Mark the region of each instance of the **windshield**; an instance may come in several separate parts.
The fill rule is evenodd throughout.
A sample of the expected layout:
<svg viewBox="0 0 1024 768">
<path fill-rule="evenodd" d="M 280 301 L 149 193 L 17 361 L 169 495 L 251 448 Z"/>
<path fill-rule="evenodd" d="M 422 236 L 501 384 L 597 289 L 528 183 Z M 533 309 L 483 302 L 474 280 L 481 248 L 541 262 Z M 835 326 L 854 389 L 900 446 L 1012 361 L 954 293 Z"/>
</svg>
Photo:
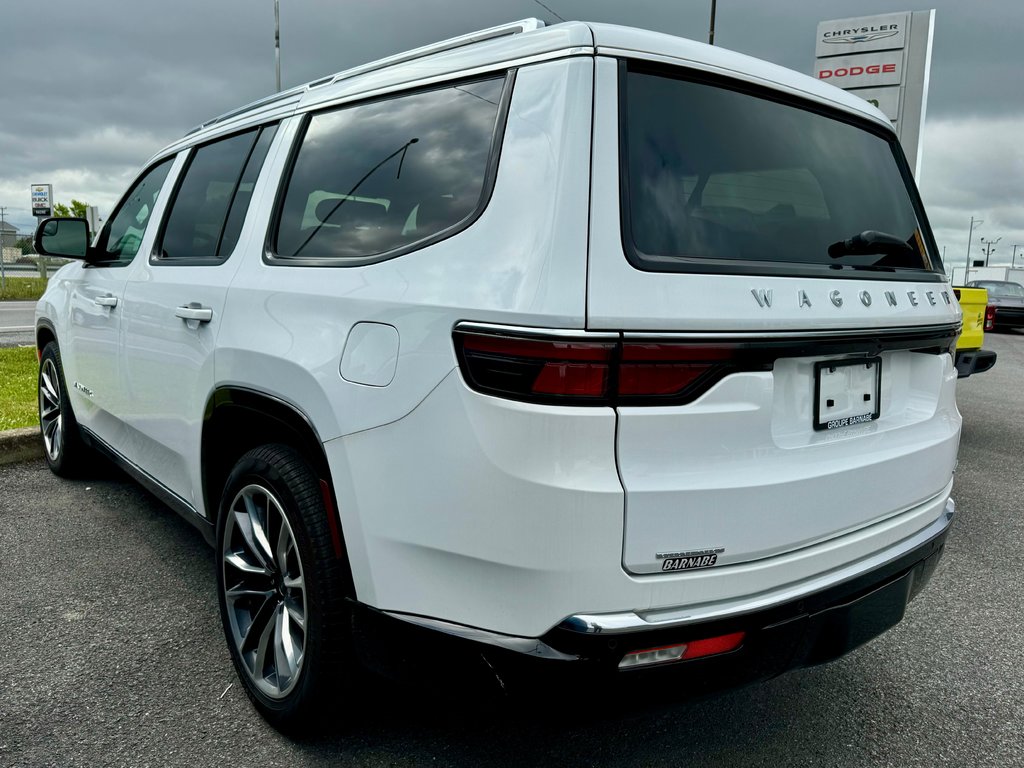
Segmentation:
<svg viewBox="0 0 1024 768">
<path fill-rule="evenodd" d="M 979 281 L 973 284 L 975 287 L 987 289 L 990 296 L 1020 298 L 1024 298 L 1024 287 L 1017 283 L 1012 282 L 992 281 Z"/>
<path fill-rule="evenodd" d="M 641 269 L 674 271 L 713 266 L 724 271 L 763 271 L 767 262 L 777 272 L 873 272 L 941 269 L 926 246 L 926 237 L 898 162 L 894 140 L 825 114 L 728 87 L 630 67 L 624 78 L 623 202 L 628 256 Z"/>
</svg>

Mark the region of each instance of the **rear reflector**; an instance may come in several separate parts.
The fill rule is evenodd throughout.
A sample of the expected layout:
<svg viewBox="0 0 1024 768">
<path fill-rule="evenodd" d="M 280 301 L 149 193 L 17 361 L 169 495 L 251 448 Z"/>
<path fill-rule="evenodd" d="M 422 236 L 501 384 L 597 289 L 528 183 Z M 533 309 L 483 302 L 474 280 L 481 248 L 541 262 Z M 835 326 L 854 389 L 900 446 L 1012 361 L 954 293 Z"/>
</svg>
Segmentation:
<svg viewBox="0 0 1024 768">
<path fill-rule="evenodd" d="M 730 652 L 739 648 L 745 638 L 745 632 L 737 632 L 729 634 L 701 640 L 693 641 L 689 643 L 682 659 L 698 658 Z"/>
<path fill-rule="evenodd" d="M 745 637 L 745 631 L 685 643 L 642 650 L 626 654 L 618 665 L 620 669 L 626 669 L 649 665 L 688 660 L 727 653 L 738 649 L 742 644 Z"/>
</svg>

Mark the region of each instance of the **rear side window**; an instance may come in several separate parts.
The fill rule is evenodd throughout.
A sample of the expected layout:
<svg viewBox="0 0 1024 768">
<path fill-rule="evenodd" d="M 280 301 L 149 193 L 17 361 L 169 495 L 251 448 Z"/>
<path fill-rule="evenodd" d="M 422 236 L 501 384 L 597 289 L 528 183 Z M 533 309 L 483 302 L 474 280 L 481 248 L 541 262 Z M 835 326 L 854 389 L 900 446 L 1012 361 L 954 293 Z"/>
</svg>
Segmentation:
<svg viewBox="0 0 1024 768">
<path fill-rule="evenodd" d="M 312 114 L 294 162 L 278 216 L 278 226 L 272 245 L 275 258 L 290 261 L 360 263 L 391 257 L 447 236 L 468 224 L 484 205 L 497 154 L 492 152 L 499 123 L 505 77 L 450 86 Z"/>
<path fill-rule="evenodd" d="M 194 150 L 173 198 L 156 251 L 154 261 L 219 263 L 229 256 L 237 241 L 255 182 L 266 155 L 276 127 L 253 130 L 201 146 Z"/>
<path fill-rule="evenodd" d="M 644 270 L 745 272 L 759 274 L 814 273 L 843 276 L 939 269 L 931 237 L 910 186 L 895 139 L 845 119 L 725 82 L 689 78 L 687 74 L 624 65 L 622 79 L 622 194 L 625 250 L 634 265 Z"/>
</svg>

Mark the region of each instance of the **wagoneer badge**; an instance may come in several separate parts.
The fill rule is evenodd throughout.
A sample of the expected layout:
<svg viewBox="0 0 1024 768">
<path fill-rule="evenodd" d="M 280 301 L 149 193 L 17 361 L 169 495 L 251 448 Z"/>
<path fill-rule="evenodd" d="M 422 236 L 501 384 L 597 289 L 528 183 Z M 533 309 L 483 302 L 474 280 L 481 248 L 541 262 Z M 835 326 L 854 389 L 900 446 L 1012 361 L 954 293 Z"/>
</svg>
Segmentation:
<svg viewBox="0 0 1024 768">
<path fill-rule="evenodd" d="M 887 307 L 899 307 L 905 302 L 914 307 L 925 305 L 936 306 L 942 301 L 946 305 L 953 304 L 948 290 L 909 290 L 905 292 L 906 299 L 895 290 L 883 290 L 882 299 Z M 773 289 L 752 288 L 750 292 L 760 308 L 773 308 Z M 795 298 L 798 308 L 814 306 L 811 295 L 804 289 L 798 289 Z M 838 290 L 831 290 L 826 297 L 837 309 L 844 305 L 844 294 Z M 855 297 L 866 307 L 871 307 L 876 299 L 868 290 L 860 290 Z M 815 302 L 821 297 L 814 297 Z"/>
<path fill-rule="evenodd" d="M 725 551 L 724 547 L 681 552 L 662 552 L 656 553 L 656 558 L 663 561 L 661 571 L 675 571 L 710 567 L 716 565 L 718 555 Z"/>
</svg>

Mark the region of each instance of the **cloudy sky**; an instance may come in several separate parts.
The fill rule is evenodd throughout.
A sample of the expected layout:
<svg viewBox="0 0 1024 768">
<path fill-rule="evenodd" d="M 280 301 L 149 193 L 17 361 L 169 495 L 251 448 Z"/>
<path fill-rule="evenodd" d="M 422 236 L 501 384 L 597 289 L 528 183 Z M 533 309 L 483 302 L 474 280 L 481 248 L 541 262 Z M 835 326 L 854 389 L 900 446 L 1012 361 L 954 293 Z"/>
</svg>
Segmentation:
<svg viewBox="0 0 1024 768">
<path fill-rule="evenodd" d="M 5 0 L 0 7 L 0 196 L 8 220 L 27 233 L 35 226 L 29 207 L 29 184 L 52 183 L 58 202 L 76 198 L 99 206 L 103 217 L 147 158 L 196 124 L 274 91 L 273 0 L 32 0 Z M 977 255 L 981 237 L 999 241 L 991 262 L 1009 263 L 1013 244 L 1019 244 L 1018 264 L 1024 255 L 1024 0 L 934 0 L 918 7 L 899 0 L 718 0 L 716 44 L 810 73 L 818 21 L 932 7 L 937 9 L 920 187 L 946 264 L 964 264 L 971 215 L 985 221 L 975 232 L 971 256 Z M 281 0 L 282 86 L 288 87 L 377 58 L 465 32 L 528 16 L 558 22 L 537 0 Z M 543 0 L 544 5 L 563 18 L 621 23 L 706 41 L 709 0 Z"/>
</svg>

